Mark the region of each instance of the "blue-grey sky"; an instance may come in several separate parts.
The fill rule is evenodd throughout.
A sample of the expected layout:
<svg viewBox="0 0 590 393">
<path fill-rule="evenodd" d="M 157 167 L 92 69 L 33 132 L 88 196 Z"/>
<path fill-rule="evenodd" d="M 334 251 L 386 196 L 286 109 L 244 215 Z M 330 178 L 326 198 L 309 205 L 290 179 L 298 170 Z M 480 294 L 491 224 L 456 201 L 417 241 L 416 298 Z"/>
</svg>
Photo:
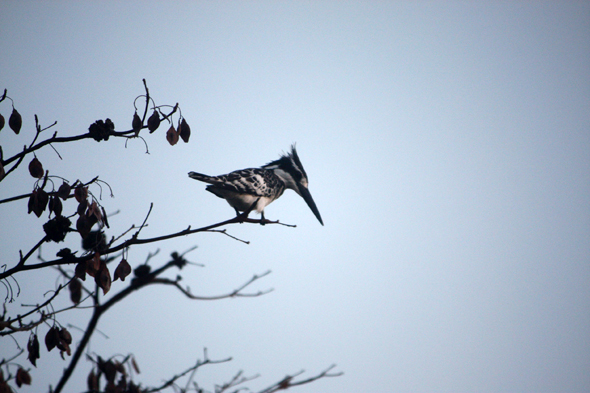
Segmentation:
<svg viewBox="0 0 590 393">
<path fill-rule="evenodd" d="M 234 357 L 230 363 L 200 369 L 198 379 L 209 391 L 241 370 L 247 375 L 262 375 L 248 385 L 257 390 L 303 368 L 309 377 L 335 362 L 346 375 L 298 388 L 298 392 L 439 392 L 476 391 L 581 392 L 590 390 L 590 48 L 590 2 L 551 2 L 306 2 L 26 2 L 0 1 L 0 88 L 7 88 L 23 118 L 23 129 L 17 137 L 6 127 L 0 134 L 0 144 L 6 157 L 20 150 L 33 136 L 35 113 L 44 126 L 56 120 L 59 136 L 80 134 L 95 120 L 110 117 L 118 130 L 130 129 L 134 98 L 143 92 L 141 79 L 145 77 L 157 104 L 179 104 L 193 131 L 190 143 L 169 147 L 164 138 L 165 127 L 146 137 L 150 155 L 140 140 L 81 143 L 56 147 L 63 161 L 49 148 L 36 155 L 52 174 L 86 181 L 99 174 L 113 189 L 114 199 L 103 189 L 102 204 L 111 213 L 109 236 L 115 236 L 143 220 L 152 201 L 155 206 L 142 236 L 149 237 L 229 219 L 234 210 L 186 176 L 189 171 L 217 174 L 268 163 L 295 142 L 310 180 L 310 190 L 326 224 L 322 228 L 302 199 L 290 191 L 266 209 L 266 216 L 298 227 L 241 225 L 228 228 L 230 234 L 252 242 L 248 246 L 218 234 L 201 234 L 132 249 L 128 258 L 133 267 L 145 261 L 147 254 L 161 248 L 151 264 L 165 263 L 170 252 L 199 245 L 187 258 L 206 266 L 182 270 L 183 282 L 197 295 L 228 293 L 257 273 L 273 270 L 251 290 L 275 289 L 261 298 L 191 302 L 171 288 L 152 287 L 110 310 L 100 326 L 89 349 L 105 358 L 115 352 L 135 354 L 145 383 L 155 385 L 193 363 L 207 346 L 211 359 Z M 0 206 L 0 263 L 10 265 L 42 236 L 41 220 L 26 214 L 26 200 Z M 9 311 L 55 287 L 57 275 L 46 272 L 16 276 L 24 292 Z M 56 353 L 42 353 L 29 392 L 47 390 L 66 365 Z M 34 182 L 23 165 L 0 185 L 0 199 L 31 191 Z M 82 362 L 67 391 L 83 391 L 90 364 Z M 85 319 L 74 313 L 60 315 L 60 321 L 83 328 Z M 1 357 L 14 353 L 14 343 L 4 338 Z M 46 257 L 67 244 L 42 248 Z M 0 111 L 7 118 L 11 106 L 3 101 Z M 82 333 L 71 327 L 75 343 Z M 112 293 L 124 287 L 116 281 Z"/>
</svg>

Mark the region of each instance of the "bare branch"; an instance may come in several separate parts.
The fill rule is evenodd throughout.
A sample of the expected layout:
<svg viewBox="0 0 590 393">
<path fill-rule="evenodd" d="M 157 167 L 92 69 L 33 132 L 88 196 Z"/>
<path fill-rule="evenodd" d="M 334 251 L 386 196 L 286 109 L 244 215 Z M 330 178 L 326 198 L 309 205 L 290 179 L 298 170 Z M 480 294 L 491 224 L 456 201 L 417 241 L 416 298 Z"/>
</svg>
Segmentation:
<svg viewBox="0 0 590 393">
<path fill-rule="evenodd" d="M 216 385 L 215 388 L 215 393 L 222 393 L 229 389 L 230 389 L 238 385 L 243 383 L 248 382 L 257 378 L 261 375 L 257 374 L 251 377 L 246 377 L 242 376 L 243 371 L 240 370 L 231 380 L 227 382 L 220 386 Z M 242 388 L 233 392 L 236 393 L 242 390 L 249 390 L 246 388 Z"/>
<path fill-rule="evenodd" d="M 144 390 L 145 393 L 155 393 L 174 385 L 176 381 L 191 372 L 195 372 L 199 368 L 204 365 L 209 364 L 216 364 L 228 362 L 233 359 L 230 357 L 225 359 L 217 360 L 210 360 L 207 356 L 207 351 L 205 347 L 204 352 L 204 360 L 197 360 L 196 364 L 183 372 L 174 376 L 168 380 L 164 382 L 161 386 Z M 189 382 L 192 378 L 192 375 L 189 379 Z"/>
<path fill-rule="evenodd" d="M 243 285 L 231 292 L 227 294 L 215 296 L 197 296 L 192 294 L 189 290 L 184 288 L 176 281 L 164 278 L 154 278 L 151 283 L 156 284 L 170 285 L 175 287 L 190 299 L 197 300 L 217 300 L 235 297 L 256 297 L 264 295 L 273 291 L 272 288 L 265 291 L 259 291 L 255 293 L 242 293 L 243 290 L 257 280 L 271 273 L 269 269 L 268 271 L 260 275 L 255 275 Z"/>
<path fill-rule="evenodd" d="M 332 377 L 336 377 L 340 376 L 344 374 L 343 372 L 335 373 L 330 373 L 331 370 L 337 366 L 334 364 L 329 367 L 325 370 L 318 374 L 310 378 L 298 381 L 293 381 L 294 378 L 300 375 L 304 372 L 303 370 L 291 376 L 288 375 L 279 382 L 259 392 L 260 393 L 272 393 L 281 390 L 285 390 L 289 388 L 302 385 L 307 384 L 322 378 Z"/>
<path fill-rule="evenodd" d="M 24 349 L 20 349 L 17 354 L 7 359 L 3 358 L 0 361 L 0 366 L 11 362 L 15 359 L 19 357 L 24 351 Z"/>
<path fill-rule="evenodd" d="M 172 234 L 151 238 L 144 239 L 136 238 L 135 234 L 129 239 L 118 245 L 112 247 L 104 251 L 103 254 L 109 254 L 117 252 L 136 244 L 148 244 L 201 232 L 212 232 L 211 230 L 222 226 L 239 223 L 268 224 L 279 224 L 291 227 L 297 227 L 294 225 L 283 224 L 278 221 L 273 221 L 265 219 L 253 219 L 238 216 L 231 219 L 207 226 L 191 230 L 190 226 L 186 229 Z M 82 262 L 90 259 L 94 256 L 91 254 L 78 257 L 74 257 L 62 258 L 50 261 L 28 265 L 20 264 L 12 268 L 0 273 L 0 280 L 18 272 L 65 264 L 73 264 Z M 240 239 L 235 240 L 242 241 Z"/>
<path fill-rule="evenodd" d="M 64 287 L 60 285 L 54 292 L 50 298 L 40 305 L 36 305 L 34 309 L 24 314 L 12 319 L 10 318 L 5 321 L 0 321 L 0 336 L 4 336 L 16 333 L 17 332 L 32 330 L 35 327 L 39 325 L 51 317 L 55 313 L 49 313 L 47 314 L 40 311 L 43 308 L 50 304 Z M 23 319 L 36 312 L 40 312 L 41 316 L 37 321 L 33 321 L 24 325 L 22 322 Z M 18 322 L 18 327 L 13 325 Z M 3 331 L 3 329 L 8 329 L 8 331 Z"/>
</svg>

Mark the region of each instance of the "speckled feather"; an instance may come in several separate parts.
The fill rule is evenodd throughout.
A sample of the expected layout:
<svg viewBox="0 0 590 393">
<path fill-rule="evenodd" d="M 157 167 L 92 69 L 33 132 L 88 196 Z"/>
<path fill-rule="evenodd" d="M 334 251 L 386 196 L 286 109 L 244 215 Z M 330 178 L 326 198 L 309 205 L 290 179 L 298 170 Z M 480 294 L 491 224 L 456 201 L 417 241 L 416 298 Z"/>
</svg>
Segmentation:
<svg viewBox="0 0 590 393">
<path fill-rule="evenodd" d="M 191 172 L 190 177 L 210 184 L 207 188 L 207 190 L 223 198 L 218 192 L 223 190 L 243 194 L 247 194 L 259 197 L 265 197 L 275 199 L 282 195 L 285 189 L 285 183 L 271 170 L 259 168 L 250 168 L 241 170 L 234 171 L 228 174 L 216 176 L 209 176 L 201 174 L 195 172 Z"/>
</svg>

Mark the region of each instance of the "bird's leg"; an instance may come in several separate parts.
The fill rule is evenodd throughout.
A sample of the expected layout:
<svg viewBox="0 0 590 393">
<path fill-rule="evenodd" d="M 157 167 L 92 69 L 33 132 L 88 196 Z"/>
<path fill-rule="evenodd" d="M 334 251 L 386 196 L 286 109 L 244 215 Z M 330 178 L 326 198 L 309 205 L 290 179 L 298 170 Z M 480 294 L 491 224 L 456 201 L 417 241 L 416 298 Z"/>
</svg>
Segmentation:
<svg viewBox="0 0 590 393">
<path fill-rule="evenodd" d="M 236 209 L 237 214 L 238 212 L 237 218 L 239 218 L 241 223 L 243 222 L 243 219 L 247 218 L 249 214 L 256 206 L 260 198 L 258 198 L 251 206 L 242 213 L 240 214 L 238 210 Z"/>
<path fill-rule="evenodd" d="M 264 223 L 265 219 L 264 212 L 263 210 L 261 213 L 261 220 L 260 224 L 263 225 L 265 225 L 265 221 Z"/>
<path fill-rule="evenodd" d="M 241 214 L 238 209 L 234 208 L 236 212 L 236 217 L 239 218 L 240 218 Z M 240 221 L 240 224 L 244 222 L 242 221 Z"/>
</svg>

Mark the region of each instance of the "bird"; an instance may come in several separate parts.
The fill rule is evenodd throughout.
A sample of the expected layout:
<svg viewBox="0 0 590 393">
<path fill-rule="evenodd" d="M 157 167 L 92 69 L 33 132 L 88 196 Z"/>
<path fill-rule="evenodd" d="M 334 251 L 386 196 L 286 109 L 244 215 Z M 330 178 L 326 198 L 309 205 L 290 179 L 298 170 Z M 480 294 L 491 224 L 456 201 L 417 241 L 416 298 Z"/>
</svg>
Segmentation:
<svg viewBox="0 0 590 393">
<path fill-rule="evenodd" d="M 240 212 L 244 212 L 246 218 L 250 211 L 255 210 L 261 214 L 261 225 L 265 222 L 264 208 L 281 196 L 286 189 L 292 189 L 303 198 L 323 227 L 324 223 L 308 188 L 308 178 L 297 153 L 295 145 L 292 145 L 290 151 L 281 155 L 279 159 L 257 168 L 250 168 L 234 171 L 227 174 L 216 176 L 210 176 L 195 172 L 189 172 L 188 176 L 193 179 L 208 183 L 206 190 L 221 198 L 225 199 L 235 210 L 239 218 Z"/>
</svg>

